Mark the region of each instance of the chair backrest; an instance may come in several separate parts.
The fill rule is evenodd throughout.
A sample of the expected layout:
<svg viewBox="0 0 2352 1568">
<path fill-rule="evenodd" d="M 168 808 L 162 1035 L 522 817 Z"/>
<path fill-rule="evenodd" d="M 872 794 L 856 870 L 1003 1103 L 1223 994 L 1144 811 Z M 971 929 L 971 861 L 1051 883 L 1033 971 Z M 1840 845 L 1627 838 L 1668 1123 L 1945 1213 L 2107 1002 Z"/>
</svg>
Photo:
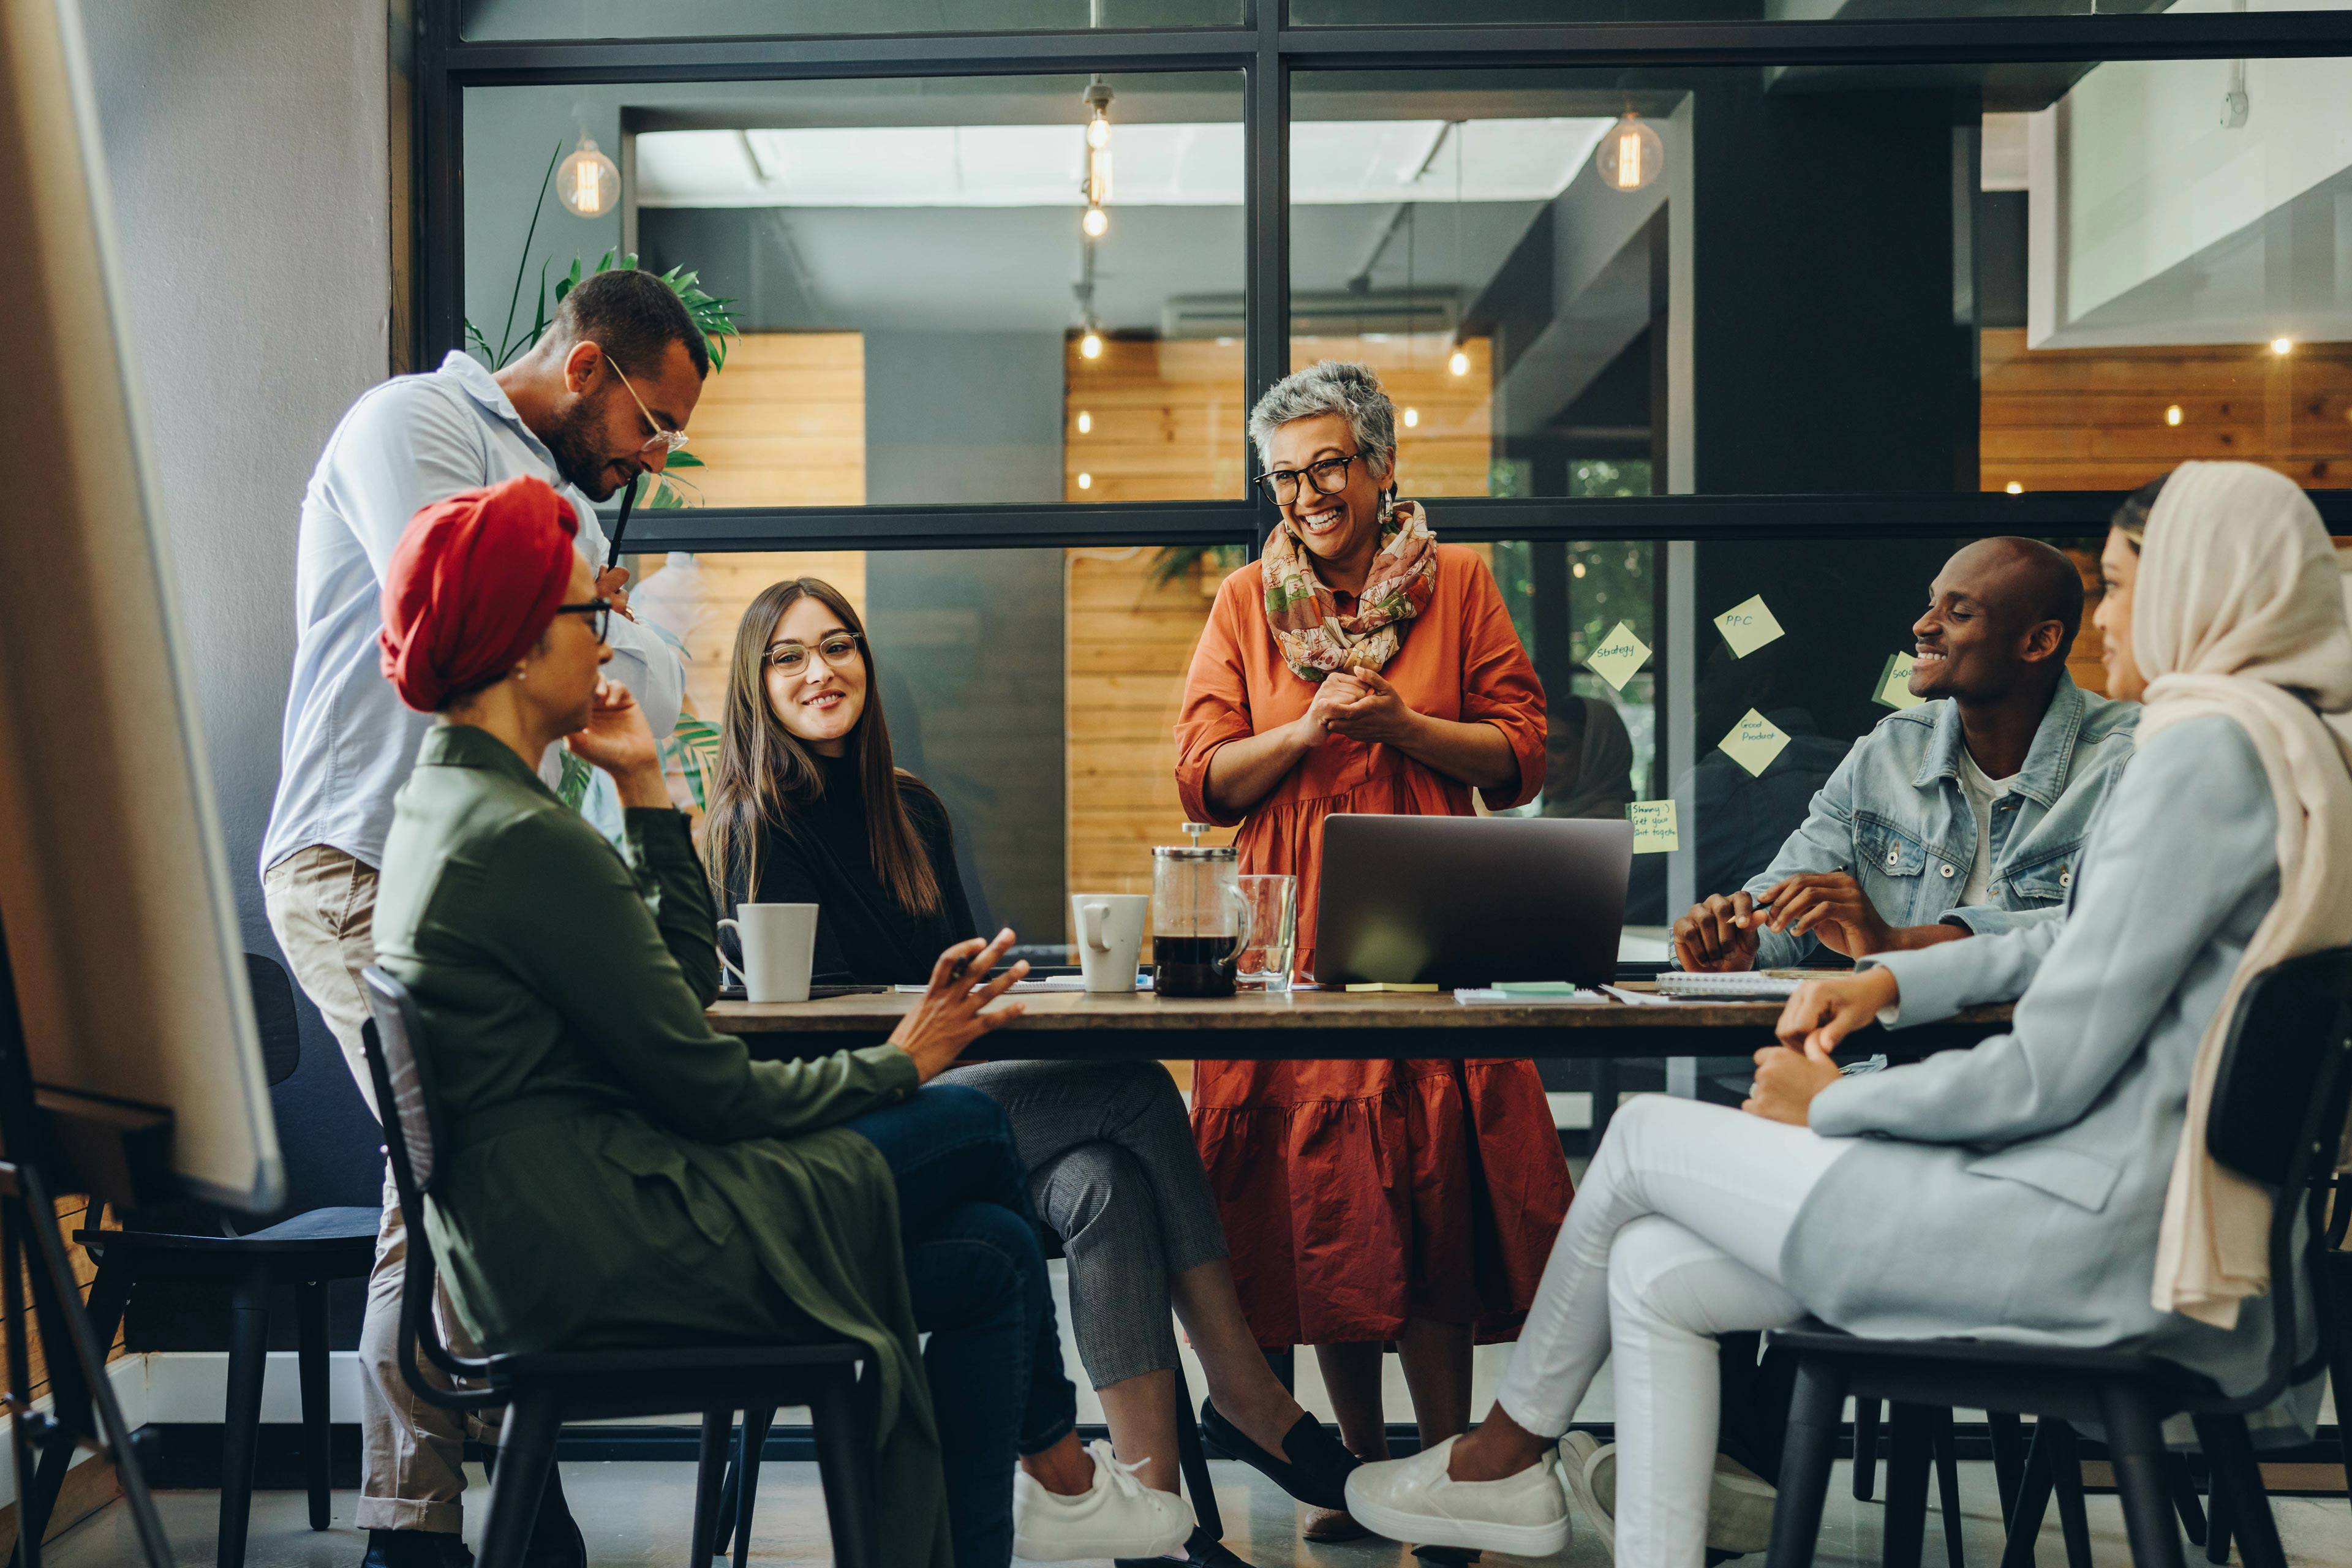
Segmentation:
<svg viewBox="0 0 2352 1568">
<path fill-rule="evenodd" d="M 488 1371 L 485 1362 L 455 1356 L 441 1341 L 434 1311 L 436 1264 L 425 1222 L 425 1196 L 437 1184 L 442 1133 L 428 1062 L 421 1047 L 425 1037 L 414 997 L 401 983 L 371 965 L 361 972 L 373 1015 L 362 1026 L 362 1040 L 406 1235 L 399 1328 L 399 1365 L 411 1388 L 427 1402 L 448 1409 L 473 1410 L 501 1402 L 498 1395 L 443 1389 L 423 1376 L 416 1363 L 417 1352 L 454 1379 L 479 1378 Z"/>
<path fill-rule="evenodd" d="M 2219 1163 L 2276 1190 L 2269 1243 L 2273 1341 L 2269 1375 L 2255 1394 L 2231 1403 L 2249 1409 L 2268 1404 L 2286 1387 L 2311 1375 L 2325 1362 L 2325 1351 L 2298 1365 L 2297 1275 L 2322 1289 L 2320 1249 L 2326 1244 L 2325 1209 L 2352 1096 L 2352 948 L 2335 948 L 2289 960 L 2256 975 L 2242 993 L 2225 1037 L 2207 1122 L 2206 1149 Z M 2298 1269 L 2294 1232 L 2299 1210 L 2307 1226 L 2304 1267 Z"/>
<path fill-rule="evenodd" d="M 269 956 L 248 952 L 246 956 L 248 982 L 261 1047 L 267 1083 L 274 1087 L 289 1078 L 299 1065 L 300 1051 L 299 1017 L 292 984 L 284 967 Z"/>
</svg>

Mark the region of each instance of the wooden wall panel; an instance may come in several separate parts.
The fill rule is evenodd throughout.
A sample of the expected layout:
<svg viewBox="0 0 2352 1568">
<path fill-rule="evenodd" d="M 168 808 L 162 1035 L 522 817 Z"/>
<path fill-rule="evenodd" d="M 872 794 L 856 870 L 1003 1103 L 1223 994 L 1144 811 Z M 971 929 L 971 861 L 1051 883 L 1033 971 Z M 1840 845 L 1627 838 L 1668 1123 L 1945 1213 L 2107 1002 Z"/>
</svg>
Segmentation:
<svg viewBox="0 0 2352 1568">
<path fill-rule="evenodd" d="M 2028 351 L 2022 329 L 1986 331 L 1980 337 L 1980 484 L 1992 491 L 2017 481 L 2027 489 L 2128 489 L 2192 458 L 2234 458 L 2271 466 L 2309 489 L 2352 486 L 2352 343 L 2299 344 L 2284 356 L 2261 344 Z M 2182 412 L 2179 426 L 2167 423 L 2167 410 L 2177 405 Z"/>
<path fill-rule="evenodd" d="M 690 425 L 691 451 L 706 467 L 679 470 L 677 478 L 698 488 L 707 506 L 863 505 L 865 500 L 865 395 L 862 333 L 749 333 L 730 345 L 725 368 L 709 378 Z"/>
</svg>

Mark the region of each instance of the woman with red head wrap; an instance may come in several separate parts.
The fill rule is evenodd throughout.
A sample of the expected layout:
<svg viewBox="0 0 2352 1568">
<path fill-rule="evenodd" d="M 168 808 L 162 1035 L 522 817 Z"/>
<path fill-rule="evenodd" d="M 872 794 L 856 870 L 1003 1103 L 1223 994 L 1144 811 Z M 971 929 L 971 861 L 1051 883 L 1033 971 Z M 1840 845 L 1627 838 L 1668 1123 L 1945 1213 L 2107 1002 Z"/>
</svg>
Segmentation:
<svg viewBox="0 0 2352 1568">
<path fill-rule="evenodd" d="M 546 485 L 526 478 L 449 498 L 415 514 L 383 579 L 383 667 L 409 707 L 439 713 L 396 804 L 374 915 L 377 963 L 415 994 L 453 1143 L 427 1220 L 461 1327 L 492 1353 L 745 1340 L 856 1339 L 875 1353 L 881 1423 L 882 1558 L 895 1568 L 1003 1568 L 1015 1548 L 1031 1560 L 1157 1556 L 1185 1542 L 1194 1522 L 1181 1500 L 1143 1489 L 1108 1453 L 1081 1449 L 1025 1177 L 1002 1110 L 975 1091 L 945 1086 L 914 1092 L 1020 1005 L 982 1013 L 1027 967 L 979 985 L 1014 936 L 958 943 L 940 956 L 927 995 L 886 1044 L 805 1061 L 751 1061 L 740 1039 L 712 1032 L 703 1011 L 718 992 L 715 910 L 683 816 L 671 808 L 653 735 L 626 689 L 600 680 L 608 609 L 571 540 L 575 520 Z M 613 777 L 624 809 L 625 857 L 542 784 L 536 764 L 557 742 Z M 931 1380 L 955 1392 L 933 1407 Z"/>
</svg>

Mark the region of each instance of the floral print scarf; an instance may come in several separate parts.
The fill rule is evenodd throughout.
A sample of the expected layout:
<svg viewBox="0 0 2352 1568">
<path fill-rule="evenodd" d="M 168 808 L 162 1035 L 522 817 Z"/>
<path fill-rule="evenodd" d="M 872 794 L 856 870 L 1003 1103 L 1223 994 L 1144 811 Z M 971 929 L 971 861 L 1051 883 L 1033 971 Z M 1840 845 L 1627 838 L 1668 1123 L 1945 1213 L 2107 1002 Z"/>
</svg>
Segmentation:
<svg viewBox="0 0 2352 1568">
<path fill-rule="evenodd" d="M 1303 679 L 1318 683 L 1331 673 L 1364 668 L 1379 671 L 1397 654 L 1409 623 L 1426 605 L 1433 591 L 1436 570 L 1433 538 L 1416 502 L 1383 500 L 1381 544 L 1352 616 L 1342 616 L 1295 530 L 1286 521 L 1268 537 L 1261 562 L 1267 619 L 1286 665 Z"/>
</svg>

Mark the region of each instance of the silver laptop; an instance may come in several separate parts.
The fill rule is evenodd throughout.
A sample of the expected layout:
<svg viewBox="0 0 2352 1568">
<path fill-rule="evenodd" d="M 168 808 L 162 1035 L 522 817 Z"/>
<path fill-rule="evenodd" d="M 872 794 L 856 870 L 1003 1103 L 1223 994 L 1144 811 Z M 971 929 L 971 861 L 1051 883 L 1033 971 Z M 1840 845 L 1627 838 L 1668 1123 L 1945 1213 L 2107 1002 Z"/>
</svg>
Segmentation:
<svg viewBox="0 0 2352 1568">
<path fill-rule="evenodd" d="M 1324 819 L 1320 905 L 1314 980 L 1327 985 L 1365 982 L 1433 983 L 1451 990 L 1504 982 L 1561 981 L 1593 986 L 1614 978 L 1632 854 L 1633 826 L 1623 820 L 1424 816 L 1338 814 Z"/>
</svg>

